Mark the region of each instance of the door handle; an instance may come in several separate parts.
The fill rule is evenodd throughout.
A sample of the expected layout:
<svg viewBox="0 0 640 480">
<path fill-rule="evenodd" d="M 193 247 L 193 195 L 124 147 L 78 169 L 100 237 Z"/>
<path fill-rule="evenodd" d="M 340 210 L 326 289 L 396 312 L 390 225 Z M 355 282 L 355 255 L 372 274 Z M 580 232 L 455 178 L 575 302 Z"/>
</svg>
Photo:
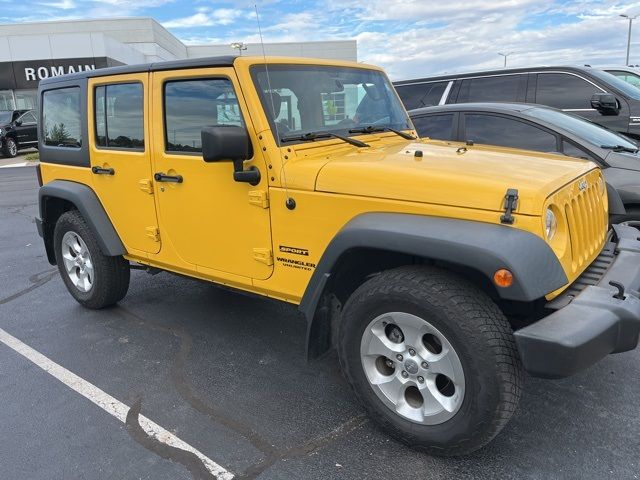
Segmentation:
<svg viewBox="0 0 640 480">
<path fill-rule="evenodd" d="M 167 175 L 162 172 L 159 172 L 154 174 L 154 179 L 158 182 L 180 183 L 183 183 L 183 177 L 180 175 L 170 176 L 172 175 Z"/>
<path fill-rule="evenodd" d="M 96 174 L 107 175 L 114 175 L 116 171 L 112 168 L 104 168 L 95 166 L 91 168 L 92 172 L 92 173 Z"/>
</svg>

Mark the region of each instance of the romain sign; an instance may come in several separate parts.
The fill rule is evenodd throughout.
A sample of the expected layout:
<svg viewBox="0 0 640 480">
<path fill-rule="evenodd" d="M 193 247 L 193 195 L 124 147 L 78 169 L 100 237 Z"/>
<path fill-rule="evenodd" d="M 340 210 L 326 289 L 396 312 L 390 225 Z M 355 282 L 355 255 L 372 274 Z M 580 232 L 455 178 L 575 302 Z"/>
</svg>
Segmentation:
<svg viewBox="0 0 640 480">
<path fill-rule="evenodd" d="M 47 78 L 89 70 L 93 70 L 110 66 L 116 66 L 122 63 L 107 57 L 87 57 L 85 58 L 59 59 L 38 60 L 7 62 L 0 62 L 0 90 L 5 89 L 36 89 L 40 80 Z"/>
</svg>

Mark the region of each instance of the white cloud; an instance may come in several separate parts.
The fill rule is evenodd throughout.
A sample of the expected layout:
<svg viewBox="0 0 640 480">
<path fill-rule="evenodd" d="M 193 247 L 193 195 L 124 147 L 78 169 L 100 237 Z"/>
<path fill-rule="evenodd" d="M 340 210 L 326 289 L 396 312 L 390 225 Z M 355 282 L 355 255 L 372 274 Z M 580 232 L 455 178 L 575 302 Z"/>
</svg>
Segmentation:
<svg viewBox="0 0 640 480">
<path fill-rule="evenodd" d="M 234 9 L 222 8 L 211 10 L 203 7 L 196 13 L 190 16 L 167 21 L 162 24 L 167 28 L 181 28 L 200 27 L 220 25 L 227 25 L 232 24 L 235 20 L 244 15 L 245 11 Z"/>
</svg>

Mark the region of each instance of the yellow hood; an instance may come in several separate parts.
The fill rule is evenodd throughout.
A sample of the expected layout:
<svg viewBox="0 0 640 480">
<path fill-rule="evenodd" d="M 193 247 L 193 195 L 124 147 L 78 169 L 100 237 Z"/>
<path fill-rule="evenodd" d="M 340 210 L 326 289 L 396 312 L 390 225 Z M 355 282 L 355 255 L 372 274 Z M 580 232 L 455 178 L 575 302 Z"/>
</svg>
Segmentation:
<svg viewBox="0 0 640 480">
<path fill-rule="evenodd" d="M 315 191 L 427 203 L 496 211 L 503 210 L 504 199 L 507 189 L 514 188 L 519 191 L 519 204 L 516 212 L 531 215 L 541 215 L 544 203 L 548 196 L 573 180 L 596 168 L 594 163 L 551 154 L 540 154 L 512 149 L 477 146 L 465 147 L 461 144 L 433 141 L 425 141 L 347 151 L 343 150 L 333 155 L 324 154 L 315 184 Z M 313 158 L 308 158 L 296 163 L 301 166 Z M 422 150 L 422 157 L 415 157 L 415 150 Z"/>
</svg>

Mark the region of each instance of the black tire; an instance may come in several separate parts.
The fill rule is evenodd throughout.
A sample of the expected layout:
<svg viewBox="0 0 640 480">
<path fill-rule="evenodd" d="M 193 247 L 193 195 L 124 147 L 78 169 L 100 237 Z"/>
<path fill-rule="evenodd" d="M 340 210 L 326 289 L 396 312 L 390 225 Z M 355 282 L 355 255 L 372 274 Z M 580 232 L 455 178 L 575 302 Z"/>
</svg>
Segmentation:
<svg viewBox="0 0 640 480">
<path fill-rule="evenodd" d="M 60 216 L 55 226 L 54 235 L 54 246 L 57 266 L 64 282 L 71 295 L 82 305 L 91 309 L 100 309 L 115 304 L 125 296 L 128 290 L 130 279 L 129 263 L 121 256 L 114 257 L 105 255 L 101 250 L 93 233 L 81 215 L 77 210 L 71 210 Z M 88 249 L 93 266 L 92 287 L 87 291 L 82 291 L 74 285 L 65 267 L 62 255 L 62 247 L 63 237 L 68 232 L 72 232 L 80 236 Z"/>
<path fill-rule="evenodd" d="M 18 146 L 16 140 L 11 137 L 6 137 L 4 142 L 3 153 L 4 157 L 12 158 L 16 157 L 18 152 Z"/>
<path fill-rule="evenodd" d="M 523 379 L 523 371 L 511 328 L 505 316 L 484 292 L 456 275 L 438 268 L 409 266 L 386 271 L 369 280 L 358 288 L 346 302 L 339 327 L 339 357 L 344 373 L 372 420 L 393 437 L 414 448 L 431 454 L 448 456 L 468 454 L 486 445 L 499 433 L 515 412 L 519 401 Z M 360 345 L 365 330 L 372 320 L 387 312 L 405 312 L 427 320 L 442 333 L 458 355 L 464 374 L 465 391 L 461 406 L 455 415 L 442 423 L 434 425 L 415 423 L 398 414 L 379 399 L 368 380 L 361 360 Z"/>
</svg>

